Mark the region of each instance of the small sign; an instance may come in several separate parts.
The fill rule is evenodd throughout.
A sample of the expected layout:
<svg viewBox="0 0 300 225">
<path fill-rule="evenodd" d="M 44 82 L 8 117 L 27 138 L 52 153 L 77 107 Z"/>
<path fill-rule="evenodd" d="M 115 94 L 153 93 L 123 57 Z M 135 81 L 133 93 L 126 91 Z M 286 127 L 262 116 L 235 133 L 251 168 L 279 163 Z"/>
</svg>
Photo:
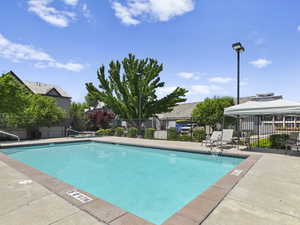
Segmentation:
<svg viewBox="0 0 300 225">
<path fill-rule="evenodd" d="M 230 174 L 234 176 L 239 176 L 243 171 L 244 170 L 236 169 Z"/>
<path fill-rule="evenodd" d="M 84 194 L 74 190 L 66 192 L 66 194 L 79 201 L 83 203 L 86 203 L 92 201 L 93 199 Z"/>
</svg>

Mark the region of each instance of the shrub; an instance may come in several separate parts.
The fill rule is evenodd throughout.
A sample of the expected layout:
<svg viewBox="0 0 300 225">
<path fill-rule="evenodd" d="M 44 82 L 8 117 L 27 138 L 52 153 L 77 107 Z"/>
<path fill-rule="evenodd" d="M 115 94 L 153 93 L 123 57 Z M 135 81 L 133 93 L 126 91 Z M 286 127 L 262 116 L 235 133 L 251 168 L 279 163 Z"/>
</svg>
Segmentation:
<svg viewBox="0 0 300 225">
<path fill-rule="evenodd" d="M 146 128 L 145 131 L 145 136 L 143 136 L 147 139 L 154 139 L 154 135 L 155 129 L 153 128 Z"/>
<path fill-rule="evenodd" d="M 270 139 L 271 144 L 271 148 L 280 149 L 285 149 L 286 147 L 286 143 L 289 137 L 289 135 L 287 134 L 273 134 L 275 135 L 271 135 L 269 139 Z"/>
<path fill-rule="evenodd" d="M 178 136 L 178 134 L 176 128 L 169 128 L 167 131 L 167 136 L 168 140 L 177 140 Z"/>
<path fill-rule="evenodd" d="M 124 136 L 124 128 L 118 127 L 115 129 L 115 136 L 120 136 L 118 137 Z"/>
<path fill-rule="evenodd" d="M 105 130 L 103 129 L 98 129 L 100 130 L 96 131 L 97 135 L 100 136 L 104 136 L 105 134 Z"/>
<path fill-rule="evenodd" d="M 257 140 L 251 143 L 250 146 L 253 147 L 269 148 L 271 148 L 271 142 L 269 138 L 262 138 L 264 139 Z"/>
<path fill-rule="evenodd" d="M 252 145 L 249 146 L 254 147 L 268 148 L 279 149 L 285 149 L 286 147 L 286 142 L 289 137 L 289 135 L 287 134 L 275 134 L 273 135 L 272 135 L 268 138 L 264 138 L 256 141 L 250 144 Z"/>
<path fill-rule="evenodd" d="M 113 134 L 113 130 L 111 129 L 98 129 L 100 130 L 96 131 L 97 135 L 102 136 L 109 136 Z"/>
<path fill-rule="evenodd" d="M 191 141 L 192 139 L 191 135 L 183 134 L 185 135 L 180 135 L 179 138 L 180 141 Z"/>
<path fill-rule="evenodd" d="M 193 138 L 195 141 L 202 142 L 204 139 L 205 141 L 206 135 L 206 133 L 204 129 L 195 129 L 193 132 Z"/>
<path fill-rule="evenodd" d="M 105 129 L 104 131 L 104 135 L 109 136 L 113 135 L 114 134 L 114 130 L 112 129 Z"/>
<path fill-rule="evenodd" d="M 129 128 L 128 131 L 127 136 L 129 137 L 133 137 L 131 138 L 137 137 L 137 130 L 138 132 L 137 128 Z"/>
</svg>

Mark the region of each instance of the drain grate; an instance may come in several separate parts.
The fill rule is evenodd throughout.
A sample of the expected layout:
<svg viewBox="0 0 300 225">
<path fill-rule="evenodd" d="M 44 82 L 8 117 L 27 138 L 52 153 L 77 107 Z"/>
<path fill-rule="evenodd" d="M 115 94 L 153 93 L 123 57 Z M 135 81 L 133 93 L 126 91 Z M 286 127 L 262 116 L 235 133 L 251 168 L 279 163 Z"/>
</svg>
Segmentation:
<svg viewBox="0 0 300 225">
<path fill-rule="evenodd" d="M 230 174 L 234 176 L 239 176 L 243 171 L 244 170 L 236 169 Z"/>
<path fill-rule="evenodd" d="M 86 203 L 92 201 L 93 199 L 82 193 L 74 190 L 66 192 L 66 194 L 79 201 L 83 203 Z"/>
</svg>

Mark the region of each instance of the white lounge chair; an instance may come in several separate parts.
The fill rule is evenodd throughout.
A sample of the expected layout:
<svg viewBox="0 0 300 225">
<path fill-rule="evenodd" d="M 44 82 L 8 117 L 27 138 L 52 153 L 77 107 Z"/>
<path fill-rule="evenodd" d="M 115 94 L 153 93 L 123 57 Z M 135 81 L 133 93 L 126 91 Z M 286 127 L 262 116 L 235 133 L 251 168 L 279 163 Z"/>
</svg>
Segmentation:
<svg viewBox="0 0 300 225">
<path fill-rule="evenodd" d="M 221 133 L 221 137 L 219 141 L 218 140 L 216 144 L 219 145 L 226 145 L 232 143 L 233 139 L 232 141 L 233 137 L 233 129 L 223 129 L 223 131 Z"/>
<path fill-rule="evenodd" d="M 205 145 L 209 146 L 213 145 L 219 141 L 221 140 L 222 132 L 220 131 L 214 131 L 211 136 L 208 136 L 206 140 L 202 141 L 202 144 Z"/>
</svg>

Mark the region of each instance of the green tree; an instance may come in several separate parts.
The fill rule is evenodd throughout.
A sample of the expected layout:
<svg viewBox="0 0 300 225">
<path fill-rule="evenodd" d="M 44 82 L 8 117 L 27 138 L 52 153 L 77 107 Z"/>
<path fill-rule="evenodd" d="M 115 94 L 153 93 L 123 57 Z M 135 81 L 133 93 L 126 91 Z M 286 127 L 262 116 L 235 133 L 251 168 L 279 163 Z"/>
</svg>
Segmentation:
<svg viewBox="0 0 300 225">
<path fill-rule="evenodd" d="M 89 120 L 84 110 L 88 107 L 86 103 L 78 103 L 72 102 L 74 103 L 71 103 L 68 116 L 70 120 L 70 124 L 72 128 L 73 129 L 77 131 L 83 131 L 87 129 L 89 122 Z"/>
<path fill-rule="evenodd" d="M 25 109 L 23 113 L 23 122 L 25 127 L 32 128 L 36 128 L 46 126 L 44 127 L 49 127 L 53 125 L 57 124 L 63 120 L 66 116 L 64 110 L 57 106 L 55 99 L 49 97 L 33 94 L 35 95 L 29 95 L 27 96 L 28 100 L 28 105 Z"/>
<path fill-rule="evenodd" d="M 0 78 L 0 113 L 4 113 L 9 114 L 11 113 L 16 114 L 21 114 L 28 103 L 26 97 L 29 93 L 29 91 L 22 85 L 20 83 L 17 79 L 9 73 L 5 73 L 7 74 L 3 74 Z"/>
<path fill-rule="evenodd" d="M 195 109 L 194 109 L 192 113 L 193 119 L 196 123 L 197 122 L 202 125 L 208 125 L 215 129 L 218 123 L 222 123 L 222 119 L 224 111 L 224 108 L 234 105 L 234 103 L 233 98 L 229 97 L 216 97 L 212 98 L 207 98 L 202 102 L 197 104 Z"/>
<path fill-rule="evenodd" d="M 106 75 L 104 64 L 100 67 L 97 73 L 100 82 L 99 89 L 97 88 L 91 83 L 86 84 L 88 94 L 92 99 L 101 101 L 105 103 L 107 107 L 113 110 L 113 112 L 121 118 L 130 121 L 134 126 L 138 127 L 138 119 L 140 115 L 143 120 L 147 119 L 152 116 L 159 113 L 170 112 L 176 104 L 186 101 L 185 96 L 187 90 L 177 87 L 173 92 L 158 100 L 157 93 L 157 89 L 165 86 L 165 83 L 160 80 L 159 74 L 163 69 L 163 65 L 158 63 L 156 59 L 138 59 L 130 53 L 128 58 L 124 58 L 122 62 L 116 61 L 112 61 L 109 65 L 108 75 Z"/>
</svg>

